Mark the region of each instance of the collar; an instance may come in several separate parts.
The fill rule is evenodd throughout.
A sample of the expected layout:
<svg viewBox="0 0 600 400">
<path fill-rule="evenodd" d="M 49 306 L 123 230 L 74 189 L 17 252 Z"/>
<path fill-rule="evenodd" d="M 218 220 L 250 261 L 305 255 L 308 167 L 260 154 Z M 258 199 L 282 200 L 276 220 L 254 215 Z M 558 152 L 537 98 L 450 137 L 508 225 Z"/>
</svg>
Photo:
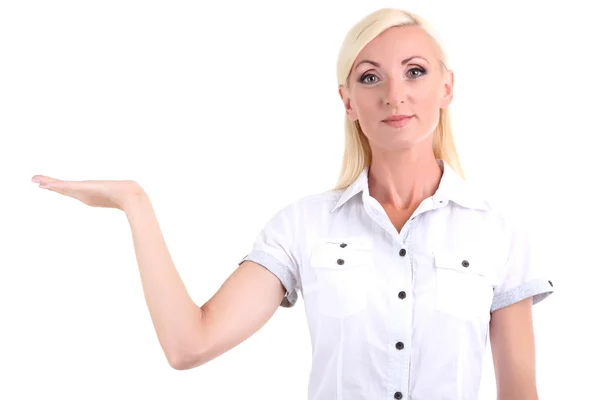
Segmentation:
<svg viewBox="0 0 600 400">
<path fill-rule="evenodd" d="M 435 159 L 442 170 L 442 176 L 438 188 L 432 197 L 435 203 L 447 203 L 451 201 L 467 208 L 486 210 L 490 209 L 488 202 L 478 193 L 472 185 L 467 182 L 451 168 L 451 167 L 445 160 Z M 368 182 L 368 178 L 369 166 L 366 166 L 356 180 L 345 189 L 337 202 L 330 212 L 334 212 L 335 210 L 343 205 L 356 195 L 364 191 L 364 195 L 369 195 Z"/>
</svg>

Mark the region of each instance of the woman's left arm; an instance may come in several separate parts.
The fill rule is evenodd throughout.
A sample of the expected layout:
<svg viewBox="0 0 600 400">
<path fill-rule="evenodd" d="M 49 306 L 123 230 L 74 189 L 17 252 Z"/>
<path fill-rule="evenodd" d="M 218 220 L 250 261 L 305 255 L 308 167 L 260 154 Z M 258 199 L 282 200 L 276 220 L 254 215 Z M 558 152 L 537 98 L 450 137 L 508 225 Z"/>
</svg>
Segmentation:
<svg viewBox="0 0 600 400">
<path fill-rule="evenodd" d="M 530 297 L 511 305 L 498 309 L 491 314 L 490 331 L 490 341 L 495 372 L 498 400 L 539 400 L 536 383 L 535 348 L 532 314 L 532 298 Z"/>
</svg>

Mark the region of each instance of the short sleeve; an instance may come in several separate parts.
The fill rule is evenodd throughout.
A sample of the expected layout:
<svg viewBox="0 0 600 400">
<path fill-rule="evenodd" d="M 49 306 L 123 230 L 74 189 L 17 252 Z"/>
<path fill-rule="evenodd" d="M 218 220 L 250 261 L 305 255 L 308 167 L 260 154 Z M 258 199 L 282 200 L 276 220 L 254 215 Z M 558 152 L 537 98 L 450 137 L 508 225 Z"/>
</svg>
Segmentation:
<svg viewBox="0 0 600 400">
<path fill-rule="evenodd" d="M 505 245 L 506 255 L 505 262 L 499 273 L 499 283 L 495 288 L 491 312 L 518 302 L 527 298 L 532 297 L 533 304 L 537 304 L 554 292 L 554 284 L 547 275 L 549 270 L 549 265 L 543 261 L 546 257 L 541 253 L 541 247 L 535 245 L 529 225 L 522 220 L 513 216 L 504 217 L 504 230 L 503 241 Z"/>
<path fill-rule="evenodd" d="M 289 308 L 294 306 L 298 297 L 298 286 L 299 278 L 298 273 L 299 267 L 293 249 L 295 241 L 296 229 L 295 205 L 291 204 L 280 210 L 269 220 L 257 236 L 251 252 L 239 261 L 238 265 L 247 260 L 252 261 L 264 267 L 280 279 L 287 292 L 279 306 Z"/>
</svg>

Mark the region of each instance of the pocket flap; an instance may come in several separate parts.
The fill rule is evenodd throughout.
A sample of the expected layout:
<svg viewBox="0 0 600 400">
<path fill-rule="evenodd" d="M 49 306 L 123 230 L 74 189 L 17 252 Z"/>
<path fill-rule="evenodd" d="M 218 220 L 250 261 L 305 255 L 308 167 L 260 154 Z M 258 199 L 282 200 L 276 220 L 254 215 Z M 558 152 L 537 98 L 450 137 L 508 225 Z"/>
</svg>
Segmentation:
<svg viewBox="0 0 600 400">
<path fill-rule="evenodd" d="M 348 239 L 327 238 L 319 241 L 314 247 L 311 256 L 311 265 L 316 268 L 321 268 L 333 270 L 344 270 L 361 266 L 370 265 L 372 262 L 372 246 L 370 241 L 365 239 L 356 238 Z"/>
<path fill-rule="evenodd" d="M 489 272 L 492 267 L 488 258 L 475 254 L 452 254 L 442 253 L 435 255 L 435 267 L 441 269 L 447 269 L 466 274 L 473 274 L 483 276 L 488 276 Z"/>
</svg>

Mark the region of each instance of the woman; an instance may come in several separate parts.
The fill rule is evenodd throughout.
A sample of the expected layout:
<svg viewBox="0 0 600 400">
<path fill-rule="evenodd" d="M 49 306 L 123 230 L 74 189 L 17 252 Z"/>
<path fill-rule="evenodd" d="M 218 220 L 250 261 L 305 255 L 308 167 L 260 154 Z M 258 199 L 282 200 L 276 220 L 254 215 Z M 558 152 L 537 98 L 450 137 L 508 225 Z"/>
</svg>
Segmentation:
<svg viewBox="0 0 600 400">
<path fill-rule="evenodd" d="M 453 73 L 431 27 L 420 17 L 400 10 L 383 9 L 366 16 L 347 35 L 338 58 L 339 93 L 346 111 L 346 144 L 340 180 L 333 190 L 303 198 L 279 210 L 259 233 L 252 250 L 212 298 L 199 308 L 190 298 L 171 260 L 148 196 L 135 181 L 96 181 L 68 182 L 37 175 L 32 178 L 44 188 L 78 199 L 91 206 L 123 209 L 130 224 L 146 300 L 160 343 L 170 364 L 177 369 L 187 369 L 204 364 L 244 341 L 262 327 L 278 308 L 295 306 L 299 290 L 303 294 L 313 349 L 313 360 L 308 393 L 311 400 L 351 399 L 477 399 L 487 338 L 491 341 L 499 399 L 537 399 L 532 307 L 554 290 L 532 257 L 527 234 L 509 217 L 463 179 L 450 128 L 448 110 L 453 95 Z"/>
</svg>

